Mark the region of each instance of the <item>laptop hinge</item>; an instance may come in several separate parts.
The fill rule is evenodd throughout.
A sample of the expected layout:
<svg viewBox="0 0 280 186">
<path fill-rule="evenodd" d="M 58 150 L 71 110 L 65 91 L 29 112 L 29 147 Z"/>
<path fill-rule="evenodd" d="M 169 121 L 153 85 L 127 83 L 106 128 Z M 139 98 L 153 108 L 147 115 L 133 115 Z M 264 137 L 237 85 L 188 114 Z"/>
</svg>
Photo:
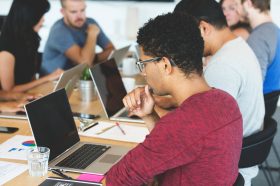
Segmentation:
<svg viewBox="0 0 280 186">
<path fill-rule="evenodd" d="M 54 158 L 54 159 L 49 162 L 49 164 L 55 161 L 66 153 L 71 149 L 75 147 L 76 146 L 77 146 L 82 142 L 80 141 L 79 141 L 73 145 L 62 153 Z"/>
</svg>

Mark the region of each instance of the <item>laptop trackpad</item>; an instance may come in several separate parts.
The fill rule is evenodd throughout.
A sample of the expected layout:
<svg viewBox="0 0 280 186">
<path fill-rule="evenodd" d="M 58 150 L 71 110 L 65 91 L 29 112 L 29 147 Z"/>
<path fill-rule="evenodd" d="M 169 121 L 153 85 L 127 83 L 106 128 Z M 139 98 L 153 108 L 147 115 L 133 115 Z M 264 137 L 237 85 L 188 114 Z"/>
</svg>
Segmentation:
<svg viewBox="0 0 280 186">
<path fill-rule="evenodd" d="M 118 155 L 110 154 L 105 155 L 101 160 L 100 158 L 99 162 L 112 164 L 118 161 L 122 156 Z"/>
</svg>

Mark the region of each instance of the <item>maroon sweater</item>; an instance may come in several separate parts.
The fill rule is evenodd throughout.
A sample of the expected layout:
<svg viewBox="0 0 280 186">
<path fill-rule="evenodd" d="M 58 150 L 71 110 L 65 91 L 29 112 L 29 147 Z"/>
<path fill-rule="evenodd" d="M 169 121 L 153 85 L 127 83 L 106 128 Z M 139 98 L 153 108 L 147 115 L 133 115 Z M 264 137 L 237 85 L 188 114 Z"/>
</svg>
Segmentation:
<svg viewBox="0 0 280 186">
<path fill-rule="evenodd" d="M 218 89 L 213 89 L 207 92 L 194 95 L 184 101 L 180 107 L 161 118 L 149 135 L 146 137 L 145 141 L 132 150 L 119 162 L 111 168 L 106 177 L 107 186 L 124 186 L 128 185 L 135 186 L 151 182 L 155 176 L 158 176 L 159 185 L 166 186 L 194 186 L 198 185 L 205 186 L 232 186 L 236 179 L 238 174 L 238 163 L 241 151 L 242 137 L 242 118 L 237 104 L 233 98 L 228 94 Z"/>
</svg>

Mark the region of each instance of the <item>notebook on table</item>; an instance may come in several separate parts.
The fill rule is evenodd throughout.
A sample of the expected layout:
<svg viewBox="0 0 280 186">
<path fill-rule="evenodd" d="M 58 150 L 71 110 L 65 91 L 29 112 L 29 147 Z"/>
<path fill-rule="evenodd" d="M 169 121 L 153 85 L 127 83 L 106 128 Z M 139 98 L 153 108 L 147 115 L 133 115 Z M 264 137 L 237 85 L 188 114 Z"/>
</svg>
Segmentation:
<svg viewBox="0 0 280 186">
<path fill-rule="evenodd" d="M 114 59 L 110 59 L 110 60 L 97 64 L 91 68 L 90 67 L 90 72 L 96 88 L 102 106 L 104 110 L 106 115 L 110 120 L 123 121 L 131 122 L 144 123 L 144 121 L 138 117 L 134 116 L 132 117 L 128 117 L 128 112 L 125 108 L 122 100 L 127 94 L 126 90 L 123 83 L 121 76 Z"/>
<path fill-rule="evenodd" d="M 81 142 L 78 133 L 72 114 L 71 108 L 64 88 L 25 105 L 25 108 L 30 126 L 37 146 L 42 146 L 50 148 L 49 169 L 58 169 L 66 171 L 85 173 L 93 173 L 103 175 L 131 149 L 119 146 L 93 143 Z"/>
<path fill-rule="evenodd" d="M 48 178 L 38 186 L 102 186 L 102 184 L 100 183 L 96 183 L 84 181 L 76 180 L 70 180 L 58 178 L 50 178 L 52 177 Z"/>
</svg>

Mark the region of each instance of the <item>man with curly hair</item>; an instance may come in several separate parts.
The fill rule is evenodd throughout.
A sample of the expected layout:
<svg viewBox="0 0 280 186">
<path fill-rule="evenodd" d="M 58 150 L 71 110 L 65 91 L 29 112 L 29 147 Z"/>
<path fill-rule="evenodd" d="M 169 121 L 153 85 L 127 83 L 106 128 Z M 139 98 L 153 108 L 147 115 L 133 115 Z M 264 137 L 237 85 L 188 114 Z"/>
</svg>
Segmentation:
<svg viewBox="0 0 280 186">
<path fill-rule="evenodd" d="M 132 150 L 119 162 L 110 169 L 106 177 L 107 186 L 121 186 L 131 185 L 136 186 L 152 182 L 154 177 L 157 176 L 158 184 L 164 186 L 213 185 L 234 185 L 238 172 L 238 162 L 241 150 L 242 136 L 242 118 L 237 103 L 230 95 L 220 90 L 209 87 L 202 75 L 203 65 L 202 66 L 203 41 L 196 23 L 192 17 L 184 14 L 174 14 L 168 13 L 151 20 L 142 27 L 138 33 L 137 41 L 140 46 L 140 56 L 141 60 L 137 62 L 139 68 L 148 83 L 144 88 L 138 88 L 129 93 L 123 100 L 124 104 L 131 114 L 141 117 L 150 131 L 144 142 Z M 158 95 L 172 95 L 176 100 L 179 107 L 160 119 L 154 109 L 155 103 L 151 91 Z"/>
<path fill-rule="evenodd" d="M 207 82 L 211 86 L 225 91 L 233 96 L 236 100 L 242 113 L 243 123 L 243 136 L 246 137 L 251 135 L 263 129 L 264 109 L 264 101 L 262 91 L 262 80 L 260 66 L 256 57 L 253 51 L 243 39 L 234 35 L 227 26 L 226 19 L 220 6 L 215 0 L 181 0 L 176 6 L 174 12 L 187 13 L 195 17 L 198 23 L 205 45 L 204 52 L 204 56 L 212 56 L 204 70 L 204 75 Z M 245 185 L 251 185 L 251 179 L 257 175 L 258 171 L 258 166 L 248 168 L 240 169 L 240 172 L 245 179 Z"/>
</svg>

